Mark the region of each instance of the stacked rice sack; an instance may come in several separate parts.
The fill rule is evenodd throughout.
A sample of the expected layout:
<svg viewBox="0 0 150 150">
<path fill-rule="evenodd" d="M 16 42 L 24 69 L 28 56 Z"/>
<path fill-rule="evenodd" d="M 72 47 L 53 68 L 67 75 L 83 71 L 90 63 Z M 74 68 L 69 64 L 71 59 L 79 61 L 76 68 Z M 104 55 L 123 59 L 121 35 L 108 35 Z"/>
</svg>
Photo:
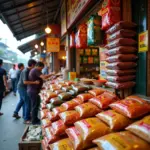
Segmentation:
<svg viewBox="0 0 150 150">
<path fill-rule="evenodd" d="M 107 77 L 108 83 L 107 81 L 107 86 L 117 89 L 124 89 L 133 87 L 135 84 L 136 83 L 132 81 L 134 81 L 136 76 L 135 77 L 136 71 L 135 69 L 137 65 L 136 61 L 137 59 L 136 51 L 137 52 L 136 46 L 137 42 L 134 39 L 135 35 L 136 37 L 136 33 L 134 30 L 136 26 L 137 25 L 131 22 L 121 21 L 116 24 L 109 29 L 108 29 L 106 33 L 108 34 L 108 40 L 107 38 L 108 44 L 104 47 L 106 47 L 107 51 L 106 53 L 108 57 L 106 60 L 108 62 L 107 69 Z"/>
</svg>

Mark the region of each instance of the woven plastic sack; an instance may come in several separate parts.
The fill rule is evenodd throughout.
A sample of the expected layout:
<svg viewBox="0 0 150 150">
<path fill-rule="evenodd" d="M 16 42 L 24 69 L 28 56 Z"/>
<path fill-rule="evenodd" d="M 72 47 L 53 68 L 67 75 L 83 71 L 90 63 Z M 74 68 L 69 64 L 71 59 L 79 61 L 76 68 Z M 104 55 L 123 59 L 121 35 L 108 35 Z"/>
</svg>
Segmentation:
<svg viewBox="0 0 150 150">
<path fill-rule="evenodd" d="M 58 96 L 60 99 L 65 101 L 70 99 L 72 97 L 71 94 L 64 92 L 66 93 L 60 93 Z"/>
<path fill-rule="evenodd" d="M 75 48 L 75 33 L 73 31 L 70 35 L 70 48 Z"/>
<path fill-rule="evenodd" d="M 124 76 L 107 76 L 107 78 L 106 79 L 111 82 L 122 82 L 131 81 L 135 79 L 135 75 L 126 75 Z"/>
<path fill-rule="evenodd" d="M 126 117 L 118 113 L 113 110 L 108 110 L 103 112 L 102 112 L 96 115 L 96 117 L 97 117 L 109 126 L 110 128 L 111 129 L 115 131 L 119 131 L 122 130 L 130 124 L 132 123 L 132 121 Z"/>
<path fill-rule="evenodd" d="M 94 98 L 94 96 L 88 93 L 83 93 L 85 94 L 81 94 L 76 97 L 79 98 L 84 102 L 85 102 L 92 98 L 93 96 Z"/>
<path fill-rule="evenodd" d="M 127 62 L 134 61 L 138 58 L 136 55 L 132 54 L 119 54 L 114 56 L 108 57 L 107 56 L 106 60 L 108 63 L 121 62 L 119 61 L 123 62 Z"/>
<path fill-rule="evenodd" d="M 136 32 L 131 30 L 123 29 L 120 30 L 110 35 L 108 39 L 107 38 L 108 42 L 111 42 L 117 39 L 122 38 L 131 38 L 135 36 L 136 36 Z"/>
<path fill-rule="evenodd" d="M 61 113 L 67 110 L 62 106 L 58 106 L 60 107 L 53 108 L 52 111 L 53 113 L 54 111 L 54 115 L 57 116 Z"/>
<path fill-rule="evenodd" d="M 98 107 L 98 108 L 103 109 L 107 109 L 111 103 L 115 102 L 119 99 L 118 98 L 115 94 L 108 92 L 104 92 L 104 93 L 100 95 L 89 100 L 89 102 L 90 102 Z"/>
<path fill-rule="evenodd" d="M 66 111 L 62 113 L 59 114 L 59 116 L 63 122 L 67 125 L 72 125 L 77 121 L 80 119 L 80 115 L 77 111 L 73 110 L 71 111 Z"/>
<path fill-rule="evenodd" d="M 141 99 L 137 100 L 129 99 L 125 99 L 120 101 L 119 101 L 112 104 L 110 104 L 110 106 L 111 108 L 119 113 L 121 113 L 121 114 L 126 116 L 130 118 L 137 118 L 142 116 L 148 113 L 149 111 L 150 113 L 150 104 L 147 102 Z"/>
<path fill-rule="evenodd" d="M 114 76 L 118 76 L 131 75 L 135 75 L 136 71 L 137 70 L 131 69 L 127 70 L 106 70 L 107 75 Z"/>
<path fill-rule="evenodd" d="M 104 136 L 100 138 L 94 140 L 93 142 L 98 145 L 98 147 L 102 148 L 102 150 L 149 150 L 150 146 L 148 143 L 143 140 L 139 138 L 127 131 L 124 132 L 112 133 Z"/>
<path fill-rule="evenodd" d="M 74 150 L 71 142 L 69 138 L 65 138 L 65 139 L 60 140 L 52 144 L 50 144 L 50 150 Z"/>
<path fill-rule="evenodd" d="M 50 111 L 52 112 L 48 112 L 47 114 L 47 118 L 51 121 L 56 121 L 60 118 L 57 116 L 55 116 L 54 112 Z"/>
<path fill-rule="evenodd" d="M 136 47 L 128 46 L 121 46 L 117 47 L 113 49 L 107 50 L 106 53 L 107 56 L 113 56 L 119 54 L 135 54 L 137 51 Z"/>
<path fill-rule="evenodd" d="M 97 96 L 102 94 L 106 91 L 103 89 L 95 89 L 88 91 L 88 92 L 94 96 Z"/>
<path fill-rule="evenodd" d="M 136 68 L 135 67 L 138 65 L 134 62 L 118 62 L 114 63 L 111 63 L 106 66 L 107 69 L 124 69 L 124 70 Z"/>
<path fill-rule="evenodd" d="M 58 97 L 54 97 L 56 98 L 51 98 L 50 100 L 51 104 L 57 106 L 55 105 L 60 105 L 64 102 Z"/>
<path fill-rule="evenodd" d="M 92 143 L 90 141 L 86 142 L 84 142 L 82 136 L 78 130 L 74 127 L 72 127 L 67 129 L 66 130 L 66 134 L 67 134 L 69 138 L 72 143 L 74 150 L 79 150 L 84 149 L 92 145 Z"/>
<path fill-rule="evenodd" d="M 76 127 L 83 137 L 83 140 L 86 141 L 91 141 L 97 138 L 105 135 L 109 133 L 110 131 L 110 129 L 102 122 L 97 118 L 95 117 L 92 118 L 84 119 L 75 123 L 75 127 Z"/>
<path fill-rule="evenodd" d="M 121 46 L 134 46 L 138 43 L 136 41 L 131 38 L 120 38 L 116 40 L 112 42 L 111 42 L 104 47 L 108 49 L 108 50 Z"/>
<path fill-rule="evenodd" d="M 42 120 L 41 121 L 43 129 L 44 128 L 51 126 L 51 121 L 47 118 Z"/>
<path fill-rule="evenodd" d="M 111 35 L 116 32 L 120 30 L 121 29 L 127 29 L 131 30 L 135 28 L 137 25 L 135 23 L 126 21 L 121 21 L 119 22 L 114 25 L 109 29 L 105 32 L 110 35 Z"/>
<path fill-rule="evenodd" d="M 75 107 L 75 110 L 79 113 L 81 118 L 86 118 L 95 116 L 97 113 L 101 112 L 101 111 L 97 106 L 93 104 L 88 102 L 89 103 L 85 103 Z"/>
<path fill-rule="evenodd" d="M 130 131 L 131 132 L 137 136 L 150 143 L 150 115 L 148 116 L 147 116 L 142 119 L 141 120 L 134 123 L 127 127 L 126 130 Z"/>
<path fill-rule="evenodd" d="M 41 111 L 40 112 L 41 119 L 45 119 L 47 117 L 47 113 L 51 110 L 45 109 Z"/>
</svg>

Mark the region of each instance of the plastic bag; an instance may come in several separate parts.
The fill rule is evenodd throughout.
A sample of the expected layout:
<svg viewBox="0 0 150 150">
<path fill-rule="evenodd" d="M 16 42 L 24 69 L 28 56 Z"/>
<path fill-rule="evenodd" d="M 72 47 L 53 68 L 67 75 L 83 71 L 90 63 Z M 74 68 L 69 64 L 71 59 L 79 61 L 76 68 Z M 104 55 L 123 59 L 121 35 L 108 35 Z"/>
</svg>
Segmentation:
<svg viewBox="0 0 150 150">
<path fill-rule="evenodd" d="M 55 91 L 54 91 L 57 95 L 64 92 L 63 90 L 57 90 Z"/>
<path fill-rule="evenodd" d="M 118 62 L 114 63 L 111 63 L 106 66 L 106 68 L 111 69 L 124 69 L 125 70 L 134 68 L 138 65 L 134 62 Z"/>
<path fill-rule="evenodd" d="M 45 136 L 44 138 L 41 142 L 42 150 L 50 150 L 48 146 L 47 139 Z"/>
<path fill-rule="evenodd" d="M 147 116 L 142 119 L 141 120 L 134 123 L 127 127 L 126 130 L 130 131 L 131 132 L 144 140 L 150 143 L 150 115 L 148 116 Z"/>
<path fill-rule="evenodd" d="M 87 102 L 89 103 L 85 103 L 75 107 L 75 110 L 79 113 L 81 118 L 86 118 L 95 116 L 95 115 L 101 111 L 96 105 L 92 105 L 94 104 Z"/>
<path fill-rule="evenodd" d="M 70 35 L 70 48 L 75 48 L 75 33 L 73 31 Z"/>
<path fill-rule="evenodd" d="M 108 40 L 107 38 L 108 42 L 111 42 L 117 39 L 122 38 L 131 38 L 135 36 L 136 36 L 136 32 L 131 30 L 123 29 L 122 29 L 118 31 L 109 36 Z"/>
<path fill-rule="evenodd" d="M 60 118 L 57 116 L 55 116 L 54 112 L 49 112 L 48 111 L 47 116 L 50 121 L 56 121 Z"/>
<path fill-rule="evenodd" d="M 85 102 L 92 98 L 94 96 L 88 93 L 83 93 L 85 94 L 81 94 L 76 97 L 79 98 L 84 102 Z"/>
<path fill-rule="evenodd" d="M 84 141 L 91 141 L 97 138 L 105 135 L 109 133 L 110 131 L 110 129 L 102 122 L 97 118 L 95 117 L 92 118 L 84 119 L 75 123 L 75 126 L 81 134 L 83 138 Z"/>
<path fill-rule="evenodd" d="M 120 38 L 116 40 L 112 42 L 111 42 L 104 47 L 108 49 L 108 50 L 121 46 L 134 46 L 138 43 L 136 41 L 131 38 Z"/>
<path fill-rule="evenodd" d="M 140 97 L 135 95 L 131 95 L 131 96 L 126 97 L 126 99 L 129 99 L 141 102 L 141 101 L 145 102 L 147 101 L 145 101 Z"/>
<path fill-rule="evenodd" d="M 110 35 L 120 30 L 121 29 L 134 29 L 137 25 L 135 23 L 126 21 L 121 21 L 119 22 L 114 25 L 109 29 L 105 32 Z"/>
<path fill-rule="evenodd" d="M 47 113 L 51 110 L 45 109 L 41 111 L 40 112 L 41 119 L 45 119 L 47 117 Z"/>
<path fill-rule="evenodd" d="M 110 104 L 118 100 L 118 98 L 115 94 L 108 92 L 104 92 L 104 93 L 100 95 L 89 100 L 89 102 L 93 103 L 93 104 L 102 109 L 104 109 L 108 108 Z"/>
<path fill-rule="evenodd" d="M 74 148 L 74 150 L 79 150 L 84 149 L 92 145 L 92 143 L 90 141 L 86 142 L 84 142 L 82 136 L 78 130 L 74 127 L 73 127 L 66 129 L 66 133 L 68 136 L 70 140 L 71 141 Z"/>
<path fill-rule="evenodd" d="M 53 108 L 52 111 L 53 111 L 55 116 L 57 116 L 61 113 L 67 110 L 62 106 L 59 107 Z"/>
<path fill-rule="evenodd" d="M 75 41 L 76 39 L 76 48 L 87 48 L 87 25 L 85 24 L 81 24 L 80 26 L 79 24 L 78 30 L 76 34 Z"/>
<path fill-rule="evenodd" d="M 126 75 L 124 76 L 107 76 L 107 78 L 106 79 L 111 82 L 122 82 L 131 81 L 135 79 L 135 75 Z"/>
<path fill-rule="evenodd" d="M 63 101 L 58 97 L 54 97 L 56 98 L 51 98 L 50 101 L 52 105 L 59 105 L 63 103 Z"/>
<path fill-rule="evenodd" d="M 132 123 L 132 121 L 126 117 L 118 113 L 113 110 L 107 110 L 109 111 L 105 111 L 98 114 L 95 116 L 97 117 L 108 125 L 110 128 L 111 129 L 115 131 L 117 131 L 122 130 L 130 124 Z"/>
<path fill-rule="evenodd" d="M 72 90 L 72 87 L 68 86 L 66 87 L 62 87 L 62 90 L 66 92 L 69 92 L 67 91 Z"/>
<path fill-rule="evenodd" d="M 139 138 L 127 131 L 124 132 L 112 133 L 104 136 L 93 141 L 94 143 L 98 145 L 98 147 L 102 148 L 104 150 L 113 150 L 111 149 L 116 150 L 149 150 L 150 146 L 150 145 L 141 139 Z M 107 144 L 104 144 L 105 143 Z"/>
<path fill-rule="evenodd" d="M 119 76 L 130 75 L 134 75 L 136 72 L 136 70 L 132 69 L 128 69 L 130 70 L 106 70 L 107 75 L 114 76 Z"/>
<path fill-rule="evenodd" d="M 47 92 L 47 98 L 46 103 L 49 103 L 50 99 L 58 96 L 57 95 L 55 92 Z"/>
<path fill-rule="evenodd" d="M 77 111 L 73 110 L 71 111 L 66 111 L 62 113 L 59 114 L 59 116 L 63 122 L 67 125 L 72 125 L 77 121 L 80 119 L 80 115 Z"/>
<path fill-rule="evenodd" d="M 41 119 L 42 126 L 45 128 L 51 126 L 51 121 L 47 118 L 42 120 Z"/>
<path fill-rule="evenodd" d="M 54 135 L 58 135 L 59 136 L 65 134 L 65 129 L 66 131 L 67 127 L 62 120 L 58 120 L 58 121 L 52 123 L 52 132 Z"/>
<path fill-rule="evenodd" d="M 54 105 L 50 104 L 48 104 L 46 105 L 47 109 L 52 110 L 54 107 Z"/>
<path fill-rule="evenodd" d="M 74 89 L 74 90 L 79 93 L 80 92 L 84 92 L 88 90 L 88 88 L 84 86 L 76 86 L 72 88 Z"/>
<path fill-rule="evenodd" d="M 50 145 L 50 149 L 53 150 L 74 150 L 71 142 L 69 138 L 65 138 L 65 139 L 60 140 Z"/>
<path fill-rule="evenodd" d="M 141 99 L 142 100 L 138 99 L 140 100 L 127 99 L 126 99 L 119 101 L 112 104 L 110 104 L 110 107 L 119 113 L 121 113 L 121 114 L 126 116 L 130 118 L 137 118 L 142 116 L 148 113 L 149 111 L 150 113 L 150 104 L 147 102 Z"/>
<path fill-rule="evenodd" d="M 94 96 L 97 96 L 102 94 L 106 91 L 103 89 L 95 89 L 88 91 L 88 92 Z"/>
<path fill-rule="evenodd" d="M 60 88 L 68 86 L 64 83 L 59 83 L 58 86 Z"/>
<path fill-rule="evenodd" d="M 117 47 L 113 49 L 108 50 L 105 52 L 107 56 L 113 56 L 119 54 L 135 54 L 137 51 L 136 47 L 128 46 L 121 46 Z"/>
<path fill-rule="evenodd" d="M 43 110 L 47 108 L 45 104 L 43 103 L 41 103 L 41 109 Z"/>
<path fill-rule="evenodd" d="M 66 100 L 72 99 L 71 98 L 72 96 L 68 93 L 64 92 L 66 93 L 60 93 L 58 96 L 60 99 L 65 101 Z"/>
<path fill-rule="evenodd" d="M 119 62 L 117 61 L 121 62 L 119 61 L 123 62 L 127 62 L 134 61 L 138 58 L 136 55 L 132 54 L 119 54 L 114 56 L 108 57 L 107 57 L 106 61 L 109 63 Z"/>
<path fill-rule="evenodd" d="M 64 83 L 68 86 L 70 86 L 74 84 L 74 82 L 72 81 L 67 81 Z"/>
</svg>

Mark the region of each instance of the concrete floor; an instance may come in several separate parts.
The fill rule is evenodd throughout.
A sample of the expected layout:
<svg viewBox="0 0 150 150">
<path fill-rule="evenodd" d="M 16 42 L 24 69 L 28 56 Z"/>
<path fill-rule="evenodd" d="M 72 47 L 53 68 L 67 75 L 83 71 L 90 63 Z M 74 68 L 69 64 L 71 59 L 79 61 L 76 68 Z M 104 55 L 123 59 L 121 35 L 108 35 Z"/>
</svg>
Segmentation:
<svg viewBox="0 0 150 150">
<path fill-rule="evenodd" d="M 0 150 L 18 150 L 18 143 L 23 133 L 25 126 L 23 123 L 23 119 L 16 120 L 12 117 L 13 113 L 14 110 L 18 101 L 18 96 L 16 97 L 11 93 L 4 98 L 2 106 L 2 110 L 1 111 L 5 114 L 2 116 L 0 116 Z M 22 115 L 22 108 L 19 113 L 19 115 Z"/>
</svg>

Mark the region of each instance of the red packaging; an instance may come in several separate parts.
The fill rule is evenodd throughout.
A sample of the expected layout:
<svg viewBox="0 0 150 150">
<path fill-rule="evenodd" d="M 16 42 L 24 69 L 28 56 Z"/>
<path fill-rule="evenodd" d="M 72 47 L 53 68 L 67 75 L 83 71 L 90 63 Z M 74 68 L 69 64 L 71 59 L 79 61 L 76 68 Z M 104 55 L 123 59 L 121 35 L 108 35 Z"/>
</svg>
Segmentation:
<svg viewBox="0 0 150 150">
<path fill-rule="evenodd" d="M 46 109 L 46 104 L 42 103 L 41 104 L 42 111 L 44 109 Z"/>
<path fill-rule="evenodd" d="M 88 91 L 88 92 L 94 96 L 97 96 L 102 94 L 106 91 L 103 89 L 95 89 Z"/>
<path fill-rule="evenodd" d="M 50 121 L 57 121 L 59 118 L 59 116 L 55 116 L 54 112 L 49 112 L 48 111 L 47 116 Z"/>
<path fill-rule="evenodd" d="M 41 119 L 42 126 L 45 128 L 51 126 L 51 121 L 47 118 L 42 120 Z"/>
<path fill-rule="evenodd" d="M 94 98 L 94 96 L 88 93 L 83 93 L 85 94 L 81 94 L 76 97 L 79 98 L 84 102 L 85 102 L 92 98 L 93 96 Z"/>
<path fill-rule="evenodd" d="M 50 111 L 47 109 L 45 109 L 41 111 L 40 112 L 41 119 L 45 119 L 47 117 L 47 113 Z"/>
<path fill-rule="evenodd" d="M 54 108 L 53 107 L 52 112 L 53 112 L 55 116 L 57 116 L 62 112 L 66 111 L 66 109 L 62 106 Z"/>
<path fill-rule="evenodd" d="M 75 33 L 73 31 L 70 36 L 70 48 L 75 48 Z"/>
</svg>

